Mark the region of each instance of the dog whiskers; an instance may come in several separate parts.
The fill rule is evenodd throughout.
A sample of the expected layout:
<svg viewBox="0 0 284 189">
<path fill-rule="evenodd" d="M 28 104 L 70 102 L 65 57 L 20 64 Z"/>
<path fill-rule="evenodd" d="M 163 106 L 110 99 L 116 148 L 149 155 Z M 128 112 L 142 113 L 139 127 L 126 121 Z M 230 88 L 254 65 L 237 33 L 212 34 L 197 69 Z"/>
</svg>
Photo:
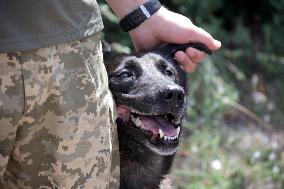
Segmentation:
<svg viewBox="0 0 284 189">
<path fill-rule="evenodd" d="M 177 50 L 175 49 L 174 49 L 164 57 L 166 58 L 174 52 Z"/>
</svg>

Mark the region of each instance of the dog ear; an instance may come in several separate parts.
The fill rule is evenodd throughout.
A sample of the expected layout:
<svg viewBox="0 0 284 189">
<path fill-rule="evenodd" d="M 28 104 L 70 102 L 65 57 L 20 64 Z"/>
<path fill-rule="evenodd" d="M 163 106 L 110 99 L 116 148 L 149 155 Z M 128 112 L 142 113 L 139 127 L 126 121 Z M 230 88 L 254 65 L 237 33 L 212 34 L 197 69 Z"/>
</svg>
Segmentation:
<svg viewBox="0 0 284 189">
<path fill-rule="evenodd" d="M 156 53 L 163 55 L 165 57 L 169 57 L 169 56 L 173 58 L 175 53 L 178 51 L 185 51 L 188 47 L 192 47 L 204 52 L 210 55 L 212 54 L 212 50 L 211 50 L 205 45 L 202 43 L 196 42 L 192 43 L 194 42 L 190 43 L 184 44 L 166 44 L 160 47 L 153 51 Z"/>
<path fill-rule="evenodd" d="M 119 54 L 114 50 L 113 49 L 109 43 L 104 40 L 101 40 L 102 45 L 102 49 L 104 62 L 107 62 L 107 60 L 111 59 L 111 58 L 116 56 L 117 55 Z"/>
</svg>

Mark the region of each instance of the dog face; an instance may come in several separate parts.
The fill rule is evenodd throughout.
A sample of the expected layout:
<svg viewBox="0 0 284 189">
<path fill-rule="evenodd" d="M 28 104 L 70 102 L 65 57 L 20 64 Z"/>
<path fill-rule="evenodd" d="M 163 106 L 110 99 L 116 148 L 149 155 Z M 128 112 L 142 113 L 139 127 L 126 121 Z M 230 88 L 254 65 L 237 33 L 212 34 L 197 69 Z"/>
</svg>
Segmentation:
<svg viewBox="0 0 284 189">
<path fill-rule="evenodd" d="M 171 155 L 175 153 L 178 147 L 181 128 L 181 123 L 186 111 L 186 78 L 185 74 L 176 63 L 168 51 L 163 51 L 163 48 L 153 52 L 139 53 L 130 55 L 122 54 L 111 56 L 105 60 L 106 67 L 108 72 L 109 80 L 109 86 L 116 102 L 118 113 L 118 120 L 117 118 L 118 127 L 119 141 L 125 145 L 131 145 L 131 148 L 141 149 L 146 148 L 160 155 Z"/>
</svg>

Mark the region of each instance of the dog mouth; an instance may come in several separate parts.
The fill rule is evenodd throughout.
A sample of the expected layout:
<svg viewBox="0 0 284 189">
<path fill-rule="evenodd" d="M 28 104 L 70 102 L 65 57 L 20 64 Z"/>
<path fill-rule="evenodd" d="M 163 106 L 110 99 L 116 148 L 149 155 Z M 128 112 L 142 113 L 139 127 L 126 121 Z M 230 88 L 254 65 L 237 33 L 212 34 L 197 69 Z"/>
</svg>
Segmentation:
<svg viewBox="0 0 284 189">
<path fill-rule="evenodd" d="M 180 126 L 181 119 L 179 118 L 170 113 L 160 114 L 152 114 L 154 115 L 145 114 L 138 112 L 134 110 L 131 110 L 127 107 L 119 107 L 117 108 L 119 117 L 126 122 L 130 120 L 133 123 L 134 127 L 138 128 L 141 130 L 152 139 L 152 142 L 162 142 L 167 143 L 174 142 L 178 140 L 180 135 Z"/>
<path fill-rule="evenodd" d="M 174 116 L 170 114 L 152 115 L 154 116 L 146 115 L 140 115 L 136 113 L 131 113 L 131 120 L 134 124 L 137 127 L 141 129 L 146 131 L 150 131 L 153 136 L 154 137 L 159 138 L 165 141 L 173 141 L 178 139 L 180 132 L 180 127 L 175 125 L 174 125 L 172 121 Z"/>
</svg>

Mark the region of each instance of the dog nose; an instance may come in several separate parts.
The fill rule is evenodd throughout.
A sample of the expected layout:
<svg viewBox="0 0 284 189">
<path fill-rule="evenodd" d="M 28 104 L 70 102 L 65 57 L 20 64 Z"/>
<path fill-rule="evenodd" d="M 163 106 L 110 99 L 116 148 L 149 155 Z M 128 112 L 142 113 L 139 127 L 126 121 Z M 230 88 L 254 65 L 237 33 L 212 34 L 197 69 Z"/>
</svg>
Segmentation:
<svg viewBox="0 0 284 189">
<path fill-rule="evenodd" d="M 161 91 L 161 95 L 163 99 L 169 102 L 175 103 L 182 102 L 183 102 L 185 97 L 185 93 L 183 89 L 178 87 L 169 87 L 171 88 L 167 88 Z"/>
</svg>

